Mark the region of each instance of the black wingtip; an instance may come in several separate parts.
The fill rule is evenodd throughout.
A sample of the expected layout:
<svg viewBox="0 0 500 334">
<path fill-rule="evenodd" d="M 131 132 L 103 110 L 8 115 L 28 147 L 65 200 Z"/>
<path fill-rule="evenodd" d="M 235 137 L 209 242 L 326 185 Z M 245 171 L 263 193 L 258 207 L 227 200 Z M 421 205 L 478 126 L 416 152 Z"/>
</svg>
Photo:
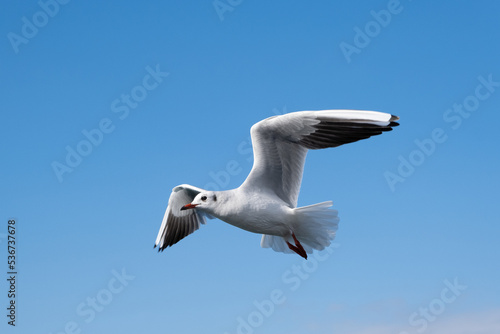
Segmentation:
<svg viewBox="0 0 500 334">
<path fill-rule="evenodd" d="M 399 117 L 395 115 L 391 115 L 391 117 L 389 121 L 391 122 L 398 121 L 400 118 Z"/>
</svg>

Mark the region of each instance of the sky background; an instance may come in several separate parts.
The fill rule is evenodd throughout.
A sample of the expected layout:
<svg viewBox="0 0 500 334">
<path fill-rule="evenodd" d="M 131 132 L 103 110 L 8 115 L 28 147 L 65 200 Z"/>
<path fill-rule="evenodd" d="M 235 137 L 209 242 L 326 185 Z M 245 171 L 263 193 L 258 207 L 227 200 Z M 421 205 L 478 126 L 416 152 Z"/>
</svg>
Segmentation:
<svg viewBox="0 0 500 334">
<path fill-rule="evenodd" d="M 0 178 L 0 320 L 0 331 L 11 333 L 297 333 L 491 334 L 500 332 L 498 198 L 500 158 L 498 151 L 500 112 L 500 3 L 496 1 L 286 1 L 115 1 L 99 2 L 3 1 L 0 8 L 1 173 Z M 260 237 L 212 219 L 198 231 L 160 254 L 152 248 L 173 186 L 184 183 L 228 189 L 239 187 L 252 167 L 249 134 L 251 125 L 269 116 L 296 110 L 360 109 L 381 111 L 401 116 L 400 126 L 390 133 L 334 149 L 309 152 L 298 204 L 303 206 L 332 199 L 341 219 L 334 246 L 308 259 L 260 248 Z M 17 300 L 16 327 L 7 325 L 7 220 L 16 219 Z M 74 157 L 78 149 L 84 156 Z"/>
</svg>

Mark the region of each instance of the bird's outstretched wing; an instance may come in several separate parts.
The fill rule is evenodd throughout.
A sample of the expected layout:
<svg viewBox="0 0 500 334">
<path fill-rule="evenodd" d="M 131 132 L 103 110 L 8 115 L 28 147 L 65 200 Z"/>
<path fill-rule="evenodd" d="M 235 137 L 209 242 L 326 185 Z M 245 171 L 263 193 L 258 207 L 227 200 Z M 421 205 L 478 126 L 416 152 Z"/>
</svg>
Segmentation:
<svg viewBox="0 0 500 334">
<path fill-rule="evenodd" d="M 205 219 L 206 215 L 195 209 L 186 210 L 180 211 L 181 207 L 192 202 L 196 195 L 202 191 L 202 189 L 189 185 L 183 184 L 172 189 L 168 204 L 154 247 L 158 247 L 158 251 L 162 251 L 166 248 L 173 245 L 188 235 L 199 229 L 200 224 L 205 224 Z"/>
<path fill-rule="evenodd" d="M 334 147 L 364 139 L 392 130 L 392 127 L 397 126 L 398 117 L 385 113 L 370 111 L 344 110 L 325 110 L 321 111 L 301 111 L 278 116 L 274 116 L 261 121 L 252 126 L 251 131 L 252 142 L 254 153 L 254 165 L 242 187 L 258 187 L 263 191 L 271 191 L 275 193 L 291 207 L 296 207 L 302 176 L 305 159 L 308 149 L 319 149 Z"/>
</svg>

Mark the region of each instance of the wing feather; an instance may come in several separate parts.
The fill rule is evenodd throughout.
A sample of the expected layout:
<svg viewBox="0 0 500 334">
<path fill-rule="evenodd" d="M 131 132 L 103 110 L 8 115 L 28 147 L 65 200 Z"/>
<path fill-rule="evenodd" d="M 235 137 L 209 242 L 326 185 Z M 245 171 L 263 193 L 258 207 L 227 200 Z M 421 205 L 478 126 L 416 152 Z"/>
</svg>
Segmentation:
<svg viewBox="0 0 500 334">
<path fill-rule="evenodd" d="M 392 130 L 392 127 L 397 126 L 398 117 L 390 114 L 371 111 L 343 110 L 324 110 L 320 111 L 308 111 L 296 112 L 268 118 L 255 124 L 251 130 L 252 143 L 254 152 L 254 166 L 242 187 L 258 187 L 263 191 L 274 192 L 291 207 L 296 207 L 302 178 L 304 163 L 308 149 L 320 149 L 334 147 L 364 139 Z"/>
<path fill-rule="evenodd" d="M 168 204 L 154 247 L 158 246 L 158 250 L 162 251 L 166 248 L 173 245 L 195 231 L 200 228 L 200 224 L 205 224 L 206 220 L 205 217 L 211 218 L 204 214 L 200 210 L 193 209 L 181 211 L 182 206 L 192 202 L 196 195 L 202 191 L 202 189 L 184 184 L 173 188 Z"/>
</svg>

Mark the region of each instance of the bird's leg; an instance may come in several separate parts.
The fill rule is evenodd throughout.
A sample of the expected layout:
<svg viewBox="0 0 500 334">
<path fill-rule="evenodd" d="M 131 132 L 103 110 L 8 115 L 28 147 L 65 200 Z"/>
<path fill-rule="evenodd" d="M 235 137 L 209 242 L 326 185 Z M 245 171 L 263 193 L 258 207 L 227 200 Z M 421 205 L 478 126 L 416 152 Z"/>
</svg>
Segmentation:
<svg viewBox="0 0 500 334">
<path fill-rule="evenodd" d="M 291 244 L 287 241 L 286 242 L 288 246 L 291 250 L 295 252 L 302 257 L 306 259 L 307 259 L 307 254 L 302 246 L 296 237 L 294 233 L 292 233 L 292 236 L 294 240 L 295 244 L 295 246 Z"/>
</svg>

